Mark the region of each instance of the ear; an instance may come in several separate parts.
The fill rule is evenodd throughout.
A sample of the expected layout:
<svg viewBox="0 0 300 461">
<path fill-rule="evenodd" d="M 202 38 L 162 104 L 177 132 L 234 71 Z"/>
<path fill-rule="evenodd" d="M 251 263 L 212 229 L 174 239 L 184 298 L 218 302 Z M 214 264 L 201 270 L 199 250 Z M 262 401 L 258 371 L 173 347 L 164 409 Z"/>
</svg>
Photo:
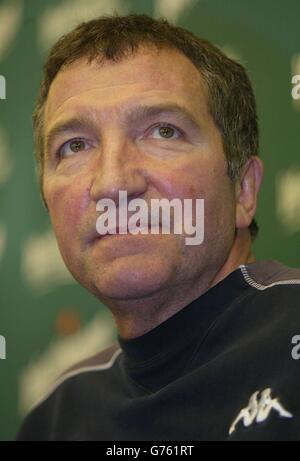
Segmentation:
<svg viewBox="0 0 300 461">
<path fill-rule="evenodd" d="M 262 182 L 264 169 L 261 159 L 257 156 L 252 156 L 248 161 L 244 168 L 240 177 L 236 183 L 236 228 L 241 229 L 249 227 L 255 215 L 257 206 L 257 197 Z"/>
</svg>

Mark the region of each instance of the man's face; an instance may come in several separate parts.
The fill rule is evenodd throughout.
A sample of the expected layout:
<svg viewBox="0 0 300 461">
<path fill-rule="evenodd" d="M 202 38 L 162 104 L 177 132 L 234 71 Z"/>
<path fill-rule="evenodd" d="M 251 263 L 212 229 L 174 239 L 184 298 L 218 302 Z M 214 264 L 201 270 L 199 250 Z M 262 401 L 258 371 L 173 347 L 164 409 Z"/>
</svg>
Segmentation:
<svg viewBox="0 0 300 461">
<path fill-rule="evenodd" d="M 225 262 L 233 242 L 235 229 L 235 197 L 234 188 L 227 174 L 227 165 L 220 135 L 208 110 L 207 93 L 199 72 L 185 56 L 177 51 L 166 49 L 160 51 L 146 48 L 120 62 L 88 63 L 82 59 L 60 71 L 51 86 L 45 110 L 45 144 L 48 138 L 48 146 L 45 154 L 44 193 L 61 253 L 69 270 L 78 281 L 101 299 L 136 299 L 196 283 L 204 277 L 214 276 Z M 96 222 L 99 215 L 95 205 L 100 199 L 109 198 L 118 204 L 119 190 L 127 191 L 128 199 L 143 198 L 150 206 L 150 199 L 205 199 L 205 239 L 200 246 L 186 246 L 184 235 L 120 235 L 96 238 Z M 194 120 L 170 110 L 136 112 L 139 107 L 159 106 L 180 106 L 190 113 Z M 55 127 L 62 124 L 64 128 L 57 131 L 55 136 L 48 137 Z M 164 137 L 158 126 L 169 127 Z"/>
</svg>

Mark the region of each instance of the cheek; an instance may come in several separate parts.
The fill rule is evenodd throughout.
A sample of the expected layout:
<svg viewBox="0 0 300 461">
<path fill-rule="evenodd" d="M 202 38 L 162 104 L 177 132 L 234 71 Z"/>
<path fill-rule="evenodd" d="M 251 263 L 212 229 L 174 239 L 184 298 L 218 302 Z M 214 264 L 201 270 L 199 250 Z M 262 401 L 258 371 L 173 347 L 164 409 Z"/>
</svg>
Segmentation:
<svg viewBox="0 0 300 461">
<path fill-rule="evenodd" d="M 231 228 L 235 221 L 235 201 L 234 188 L 227 173 L 227 164 L 221 162 L 213 165 L 207 161 L 207 165 L 188 165 L 179 172 L 169 173 L 168 180 L 170 196 L 175 197 L 198 199 L 204 199 L 204 204 L 205 228 L 210 234 L 214 234 L 225 228 Z"/>
<path fill-rule="evenodd" d="M 45 194 L 53 227 L 59 243 L 67 246 L 73 242 L 78 232 L 82 218 L 83 213 L 87 205 L 87 193 L 86 188 L 81 187 L 80 183 L 74 184 L 62 184 L 56 183 L 45 189 Z"/>
<path fill-rule="evenodd" d="M 160 179 L 158 187 L 160 190 L 162 195 L 169 199 L 176 197 L 183 199 L 204 199 L 209 201 L 213 201 L 217 199 L 218 195 L 222 194 L 226 180 L 226 178 L 221 176 L 221 171 L 210 170 L 207 168 L 200 168 L 197 166 L 187 165 L 179 170 L 166 172 Z"/>
</svg>

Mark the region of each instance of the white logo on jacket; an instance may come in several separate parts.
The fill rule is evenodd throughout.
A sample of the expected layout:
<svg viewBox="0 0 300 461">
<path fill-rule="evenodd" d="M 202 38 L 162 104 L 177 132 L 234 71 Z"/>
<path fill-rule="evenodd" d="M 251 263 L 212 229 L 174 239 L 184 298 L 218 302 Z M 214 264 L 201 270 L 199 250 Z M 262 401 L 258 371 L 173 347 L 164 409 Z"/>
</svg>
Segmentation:
<svg viewBox="0 0 300 461">
<path fill-rule="evenodd" d="M 258 398 L 260 391 L 254 393 L 250 398 L 248 406 L 241 411 L 231 426 L 229 431 L 229 435 L 231 435 L 235 432 L 237 424 L 242 421 L 245 427 L 249 427 L 255 422 L 259 424 L 267 420 L 272 410 L 277 411 L 281 418 L 293 418 L 293 415 L 284 409 L 280 403 L 278 398 L 271 398 L 272 389 L 268 388 L 261 392 L 261 395 L 259 401 Z"/>
</svg>

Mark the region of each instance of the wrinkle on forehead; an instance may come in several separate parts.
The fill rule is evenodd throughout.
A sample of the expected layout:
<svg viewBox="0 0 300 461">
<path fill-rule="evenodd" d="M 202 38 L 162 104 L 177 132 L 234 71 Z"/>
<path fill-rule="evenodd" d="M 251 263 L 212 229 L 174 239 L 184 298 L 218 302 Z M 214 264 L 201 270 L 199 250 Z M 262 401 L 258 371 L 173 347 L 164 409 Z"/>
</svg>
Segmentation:
<svg viewBox="0 0 300 461">
<path fill-rule="evenodd" d="M 46 113 L 46 119 L 52 111 L 52 115 L 57 114 L 61 111 L 63 107 L 68 106 L 70 101 L 74 100 L 76 106 L 76 101 L 80 98 L 85 95 L 87 101 L 89 98 L 89 94 L 91 94 L 90 97 L 95 104 L 95 95 L 96 97 L 98 92 L 99 96 L 107 95 L 107 89 L 117 89 L 121 90 L 123 88 L 127 90 L 130 84 L 137 87 L 137 83 L 132 83 L 128 84 L 121 85 L 117 84 L 113 85 L 108 85 L 105 87 L 101 86 L 99 89 L 99 85 L 88 89 L 84 89 L 80 92 L 76 91 L 75 94 L 70 95 L 62 100 L 56 108 L 51 99 L 48 99 L 46 106 L 45 115 Z M 100 97 L 99 100 L 103 100 Z"/>
<path fill-rule="evenodd" d="M 206 97 L 206 89 L 198 70 L 190 60 L 180 52 L 171 50 L 162 50 L 158 53 L 154 54 L 150 51 L 133 55 L 118 62 L 106 61 L 102 65 L 95 61 L 88 63 L 86 59 L 77 60 L 59 72 L 51 85 L 45 109 L 45 114 L 48 121 L 65 103 L 69 105 L 70 100 L 82 97 L 93 91 L 98 93 L 101 100 L 101 91 L 106 98 L 111 92 L 111 96 L 122 93 L 130 95 L 156 90 L 163 90 L 183 96 L 187 99 L 195 100 L 195 92 L 200 95 L 201 90 Z"/>
</svg>

